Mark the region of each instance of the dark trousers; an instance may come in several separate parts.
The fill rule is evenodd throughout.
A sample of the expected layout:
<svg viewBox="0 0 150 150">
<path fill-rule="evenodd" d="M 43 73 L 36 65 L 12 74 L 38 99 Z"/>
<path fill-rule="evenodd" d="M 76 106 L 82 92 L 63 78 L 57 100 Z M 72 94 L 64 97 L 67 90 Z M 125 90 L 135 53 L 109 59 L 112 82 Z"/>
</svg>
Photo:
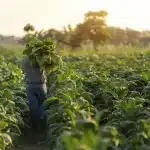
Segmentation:
<svg viewBox="0 0 150 150">
<path fill-rule="evenodd" d="M 40 128 L 38 127 L 44 124 L 45 126 L 46 120 L 46 116 L 45 109 L 46 109 L 43 103 L 44 101 L 47 97 L 46 94 L 47 96 L 47 91 L 46 84 L 28 84 L 27 89 L 28 105 L 29 103 L 30 112 L 32 127 L 35 129 Z"/>
</svg>

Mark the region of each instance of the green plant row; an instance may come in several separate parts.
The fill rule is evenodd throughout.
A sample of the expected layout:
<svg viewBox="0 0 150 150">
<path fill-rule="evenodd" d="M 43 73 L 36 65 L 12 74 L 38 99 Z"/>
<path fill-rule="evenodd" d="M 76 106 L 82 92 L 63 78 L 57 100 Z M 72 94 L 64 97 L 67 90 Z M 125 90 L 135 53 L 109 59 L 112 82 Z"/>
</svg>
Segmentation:
<svg viewBox="0 0 150 150">
<path fill-rule="evenodd" d="M 96 55 L 83 57 L 71 57 L 71 56 L 63 58 L 66 64 L 62 69 L 52 73 L 49 77 L 51 82 L 49 84 L 49 97 L 46 102 L 47 108 L 49 129 L 48 136 L 49 137 L 48 141 L 51 147 L 56 150 L 106 150 L 110 149 L 119 150 L 149 150 L 150 146 L 150 110 L 149 106 L 150 96 L 150 68 L 150 56 L 142 53 L 134 56 L 106 56 L 102 58 Z"/>
<path fill-rule="evenodd" d="M 23 78 L 23 75 L 21 70 L 16 64 L 9 61 L 3 57 L 0 57 L 0 150 L 4 150 L 14 145 L 18 140 L 21 134 L 22 134 L 21 129 L 25 127 L 25 122 L 24 118 L 26 114 L 27 115 L 29 111 L 26 100 L 26 97 L 24 85 L 22 82 Z"/>
</svg>

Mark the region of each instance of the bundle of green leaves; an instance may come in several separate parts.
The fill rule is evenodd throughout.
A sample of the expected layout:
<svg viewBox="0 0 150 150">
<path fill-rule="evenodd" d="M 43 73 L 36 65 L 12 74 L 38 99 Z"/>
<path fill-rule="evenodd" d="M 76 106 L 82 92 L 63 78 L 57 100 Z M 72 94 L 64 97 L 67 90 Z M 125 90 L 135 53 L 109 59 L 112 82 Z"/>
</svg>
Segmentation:
<svg viewBox="0 0 150 150">
<path fill-rule="evenodd" d="M 55 47 L 56 47 L 54 43 L 51 39 L 47 38 L 43 40 L 36 38 L 35 37 L 27 43 L 26 46 L 25 51 L 24 49 L 23 54 L 27 55 L 28 56 L 31 63 L 32 64 L 37 65 L 39 66 L 41 70 L 43 70 L 47 73 L 49 73 L 54 70 L 55 70 L 59 67 L 62 62 L 62 61 L 61 57 L 56 54 Z"/>
</svg>

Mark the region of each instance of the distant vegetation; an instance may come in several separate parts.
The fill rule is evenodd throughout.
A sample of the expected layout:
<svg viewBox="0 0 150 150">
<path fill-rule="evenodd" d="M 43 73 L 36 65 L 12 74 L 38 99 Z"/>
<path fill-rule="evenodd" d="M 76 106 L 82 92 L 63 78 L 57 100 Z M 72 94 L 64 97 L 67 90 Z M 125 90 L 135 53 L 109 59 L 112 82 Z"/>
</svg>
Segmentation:
<svg viewBox="0 0 150 150">
<path fill-rule="evenodd" d="M 0 35 L 0 55 L 6 56 L 10 56 L 21 55 L 23 47 L 24 46 L 20 43 L 19 42 L 21 38 L 13 36 L 6 36 Z"/>
<path fill-rule="evenodd" d="M 13 36 L 8 36 L 0 35 L 0 44 L 2 45 L 6 44 L 7 45 L 15 45 L 20 43 L 18 42 L 20 39 L 20 38 Z"/>
<path fill-rule="evenodd" d="M 124 29 L 119 27 L 114 27 L 108 26 L 107 21 L 106 23 L 106 18 L 108 14 L 106 11 L 102 10 L 98 11 L 90 11 L 84 14 L 84 18 L 82 22 L 80 22 L 74 27 L 71 26 L 73 25 L 69 25 L 61 30 L 60 30 L 53 28 L 49 28 L 48 30 L 36 31 L 35 27 L 32 24 L 28 23 L 28 24 L 24 26 L 23 30 L 25 31 L 25 35 L 21 38 L 13 36 L 6 36 L 0 35 L 0 53 L 3 55 L 9 54 L 12 55 L 21 54 L 23 46 L 32 35 L 34 35 L 41 39 L 43 39 L 47 37 L 50 37 L 56 44 L 58 49 L 61 50 L 67 50 L 71 51 L 76 49 L 84 51 L 82 50 L 84 49 L 89 50 L 100 50 L 105 46 L 103 45 L 110 47 L 117 46 L 127 46 L 131 47 L 142 48 L 149 47 L 150 39 L 150 31 L 148 30 L 142 31 L 138 31 L 133 29 L 127 28 Z"/>
<path fill-rule="evenodd" d="M 149 46 L 150 38 L 150 31 L 146 30 L 147 31 L 138 31 L 133 29 L 127 28 L 124 29 L 119 27 L 114 27 L 108 26 L 106 22 L 106 18 L 108 14 L 106 11 L 102 10 L 100 11 L 90 11 L 86 13 L 85 13 L 83 22 L 78 23 L 73 29 L 72 25 L 69 25 L 62 30 L 59 30 L 52 28 L 46 31 L 41 30 L 43 31 L 37 32 L 32 24 L 28 24 L 24 27 L 24 31 L 27 33 L 19 42 L 22 44 L 24 44 L 28 38 L 29 37 L 34 33 L 34 35 L 38 36 L 40 39 L 44 39 L 45 37 L 49 37 L 56 42 L 58 47 L 64 48 L 68 47 L 72 49 L 81 48 L 84 46 L 87 46 L 92 45 L 95 50 L 99 49 L 99 46 L 106 44 L 109 45 L 117 45 L 115 46 L 122 45 L 130 45 L 134 46 L 143 47 Z"/>
</svg>

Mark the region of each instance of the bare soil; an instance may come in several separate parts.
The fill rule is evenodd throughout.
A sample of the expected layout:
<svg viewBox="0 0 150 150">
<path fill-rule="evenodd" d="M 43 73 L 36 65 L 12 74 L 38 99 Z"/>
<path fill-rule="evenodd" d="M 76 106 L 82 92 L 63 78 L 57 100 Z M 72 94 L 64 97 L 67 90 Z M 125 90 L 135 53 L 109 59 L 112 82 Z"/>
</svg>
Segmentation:
<svg viewBox="0 0 150 150">
<path fill-rule="evenodd" d="M 16 147 L 9 149 L 12 150 L 50 150 L 50 148 L 44 143 L 46 143 L 44 138 L 44 134 L 35 133 L 33 132 L 29 132 L 31 133 L 27 133 L 27 134 L 22 136 L 19 141 Z"/>
</svg>

